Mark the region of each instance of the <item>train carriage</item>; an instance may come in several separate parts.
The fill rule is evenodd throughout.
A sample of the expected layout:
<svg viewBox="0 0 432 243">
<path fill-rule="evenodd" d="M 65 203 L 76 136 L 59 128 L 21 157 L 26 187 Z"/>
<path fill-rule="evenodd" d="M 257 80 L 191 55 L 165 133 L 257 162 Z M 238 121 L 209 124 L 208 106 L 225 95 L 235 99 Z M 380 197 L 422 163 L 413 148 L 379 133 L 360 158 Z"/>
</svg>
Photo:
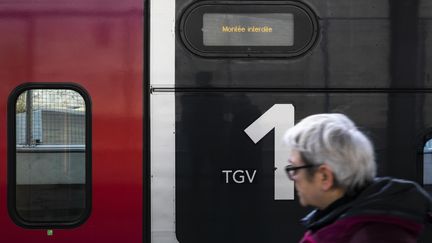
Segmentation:
<svg viewBox="0 0 432 243">
<path fill-rule="evenodd" d="M 432 195 L 432 112 L 432 85 L 430 81 L 432 4 L 425 0 L 384 0 L 350 1 L 334 0 L 268 1 L 128 0 L 120 1 L 76 0 L 0 1 L 0 75 L 2 84 L 0 90 L 0 207 L 1 242 L 145 242 L 158 243 L 233 242 L 298 242 L 305 229 L 299 221 L 310 209 L 300 207 L 293 183 L 282 171 L 288 158 L 282 139 L 284 132 L 303 118 L 314 113 L 337 112 L 347 114 L 374 143 L 379 176 L 391 176 L 416 181 Z M 432 242 L 432 225 L 427 225 L 418 242 Z"/>
</svg>

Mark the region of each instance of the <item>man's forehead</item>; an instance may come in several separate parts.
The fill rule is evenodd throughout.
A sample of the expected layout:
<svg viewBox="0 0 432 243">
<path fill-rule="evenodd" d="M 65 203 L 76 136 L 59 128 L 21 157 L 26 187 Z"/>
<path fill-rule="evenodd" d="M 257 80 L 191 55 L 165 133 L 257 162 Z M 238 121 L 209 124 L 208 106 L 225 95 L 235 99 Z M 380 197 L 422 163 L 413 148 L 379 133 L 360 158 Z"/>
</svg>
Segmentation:
<svg viewBox="0 0 432 243">
<path fill-rule="evenodd" d="M 303 163 L 302 159 L 299 153 L 297 152 L 293 153 L 291 153 L 288 159 L 288 163 L 291 164 L 298 165 Z"/>
</svg>

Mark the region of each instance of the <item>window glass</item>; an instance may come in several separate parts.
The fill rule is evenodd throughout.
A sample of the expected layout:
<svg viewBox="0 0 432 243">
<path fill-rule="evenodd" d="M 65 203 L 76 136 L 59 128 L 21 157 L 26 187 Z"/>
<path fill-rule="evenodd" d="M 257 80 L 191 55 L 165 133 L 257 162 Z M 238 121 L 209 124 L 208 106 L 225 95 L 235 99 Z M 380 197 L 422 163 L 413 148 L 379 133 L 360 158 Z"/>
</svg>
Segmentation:
<svg viewBox="0 0 432 243">
<path fill-rule="evenodd" d="M 203 16 L 203 43 L 207 46 L 293 46 L 294 42 L 294 15 L 289 13 L 276 13 L 232 14 L 206 13 Z"/>
<path fill-rule="evenodd" d="M 75 90 L 65 89 L 32 89 L 24 91 L 17 96 L 15 107 L 15 196 L 15 204 L 16 216 L 25 223 L 53 222 L 69 223 L 78 221 L 83 218 L 86 211 L 86 170 L 87 166 L 86 145 L 86 130 L 86 103 L 82 95 Z"/>
<path fill-rule="evenodd" d="M 424 157 L 423 162 L 424 160 L 423 171 L 423 183 L 426 190 L 432 195 L 432 139 L 431 139 L 427 141 L 424 147 Z"/>
</svg>

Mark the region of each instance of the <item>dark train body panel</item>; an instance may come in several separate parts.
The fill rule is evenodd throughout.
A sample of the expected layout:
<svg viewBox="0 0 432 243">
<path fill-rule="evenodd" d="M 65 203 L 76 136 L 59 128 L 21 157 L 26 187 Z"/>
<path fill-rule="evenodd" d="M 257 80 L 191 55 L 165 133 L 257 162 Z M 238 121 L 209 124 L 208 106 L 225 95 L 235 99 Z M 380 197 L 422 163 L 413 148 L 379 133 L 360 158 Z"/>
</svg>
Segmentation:
<svg viewBox="0 0 432 243">
<path fill-rule="evenodd" d="M 297 57 L 259 56 L 228 57 L 223 55 L 216 57 L 209 57 L 193 51 L 183 36 L 187 28 L 183 24 L 185 16 L 194 5 L 218 4 L 235 5 L 262 4 L 262 2 L 226 1 L 176 1 L 177 36 L 175 40 L 175 83 L 176 177 L 176 233 L 178 242 L 297 242 L 304 231 L 299 221 L 310 209 L 301 208 L 295 200 L 276 200 L 273 193 L 275 189 L 275 156 L 277 121 L 274 129 L 255 144 L 244 130 L 276 105 L 293 104 L 295 123 L 312 113 L 337 112 L 347 114 L 374 142 L 379 176 L 392 176 L 412 180 L 424 185 L 430 192 L 430 186 L 425 182 L 431 171 L 424 171 L 429 168 L 424 159 L 424 148 L 431 135 L 432 120 L 429 110 L 431 99 L 429 76 L 429 54 L 430 4 L 424 1 L 300 1 L 313 10 L 318 23 L 318 37 L 309 51 Z M 420 242 L 429 242 L 432 238 L 431 226 L 425 229 Z M 269 9 L 274 2 L 268 2 Z"/>
<path fill-rule="evenodd" d="M 304 230 L 299 221 L 310 209 L 302 208 L 297 201 L 284 200 L 280 201 L 274 199 L 274 167 L 275 131 L 271 131 L 256 144 L 248 136 L 244 130 L 275 104 L 294 104 L 296 122 L 311 114 L 327 112 L 338 112 L 346 114 L 354 119 L 358 125 L 374 142 L 378 166 L 378 174 L 413 180 L 420 182 L 423 159 L 423 148 L 430 126 L 428 122 L 432 117 L 424 105 L 418 105 L 414 116 L 405 117 L 401 111 L 397 116 L 406 124 L 411 124 L 411 130 L 403 131 L 391 124 L 392 112 L 389 108 L 389 102 L 394 102 L 402 105 L 414 101 L 423 102 L 432 98 L 431 93 L 419 93 L 357 92 L 353 91 L 335 92 L 292 91 L 278 92 L 246 92 L 218 92 L 202 94 L 181 92 L 176 94 L 176 106 L 189 107 L 176 113 L 177 129 L 176 176 L 176 208 L 177 236 L 180 242 L 201 242 L 204 238 L 208 242 L 264 242 L 286 242 L 288 238 L 294 242 L 299 240 Z M 431 232 L 425 231 L 423 243 L 429 241 Z M 249 176 L 255 171 L 254 180 L 247 180 Z M 281 183 L 289 184 L 289 178 Z M 203 125 L 197 127 L 193 121 Z M 234 171 L 240 171 L 234 176 Z M 402 142 L 398 137 L 403 136 Z M 396 130 L 399 136 L 394 135 Z M 242 174 L 246 179 L 242 180 Z"/>
<path fill-rule="evenodd" d="M 176 69 L 176 88 L 318 88 L 353 89 L 364 88 L 368 89 L 417 88 L 432 88 L 429 78 L 429 57 L 432 49 L 426 44 L 430 41 L 428 32 L 431 30 L 430 11 L 431 6 L 425 1 L 381 1 L 358 2 L 351 1 L 302 1 L 313 10 L 319 23 L 319 35 L 315 46 L 302 57 L 296 58 L 201 58 L 189 51 L 184 45 L 182 40 L 177 35 L 176 48 L 176 65 L 181 68 Z M 194 1 L 177 1 L 176 19 L 179 25 L 184 12 Z M 211 82 L 207 82 L 195 74 L 207 71 L 211 76 Z M 229 3 L 244 2 L 242 1 L 233 1 Z"/>
</svg>

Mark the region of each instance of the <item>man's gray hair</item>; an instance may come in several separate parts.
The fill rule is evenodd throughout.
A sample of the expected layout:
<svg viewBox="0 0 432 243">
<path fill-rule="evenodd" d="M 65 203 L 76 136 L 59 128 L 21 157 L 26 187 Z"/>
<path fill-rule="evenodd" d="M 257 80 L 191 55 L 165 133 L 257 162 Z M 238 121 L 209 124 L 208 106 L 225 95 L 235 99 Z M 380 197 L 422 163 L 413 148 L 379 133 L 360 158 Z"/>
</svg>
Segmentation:
<svg viewBox="0 0 432 243">
<path fill-rule="evenodd" d="M 288 130 L 285 136 L 285 141 L 290 151 L 298 151 L 306 163 L 315 164 L 320 164 L 324 163 L 331 167 L 334 173 L 337 185 L 345 188 L 347 192 L 351 192 L 360 187 L 373 180 L 376 174 L 376 166 L 372 144 L 368 138 L 362 133 L 348 117 L 342 114 L 333 113 L 331 114 L 320 114 L 308 116 L 302 120 L 292 128 Z"/>
</svg>

